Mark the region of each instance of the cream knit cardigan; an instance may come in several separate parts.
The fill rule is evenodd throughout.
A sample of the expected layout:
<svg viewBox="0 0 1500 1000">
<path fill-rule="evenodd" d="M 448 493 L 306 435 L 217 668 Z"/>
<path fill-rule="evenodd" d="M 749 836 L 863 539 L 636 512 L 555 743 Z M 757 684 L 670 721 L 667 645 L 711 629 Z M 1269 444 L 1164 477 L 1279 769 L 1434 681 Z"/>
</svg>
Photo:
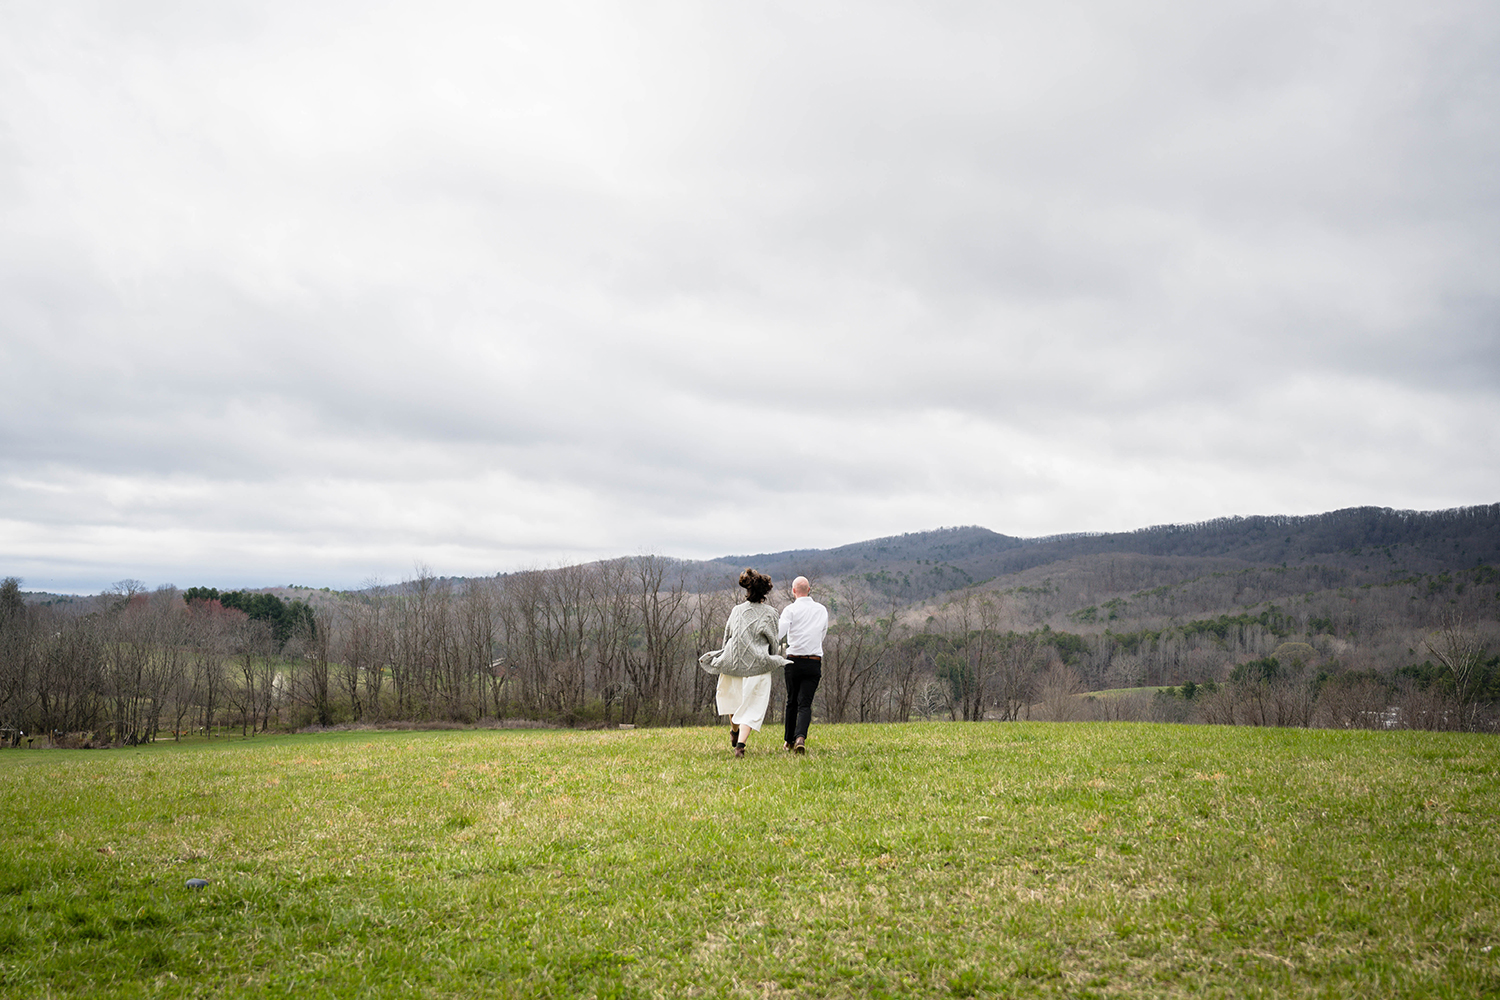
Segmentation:
<svg viewBox="0 0 1500 1000">
<path fill-rule="evenodd" d="M 705 653 L 699 659 L 700 666 L 706 673 L 745 677 L 766 674 L 776 667 L 784 667 L 792 661 L 773 652 L 777 648 L 778 614 L 769 604 L 746 602 L 739 604 L 732 610 L 725 628 L 723 648 Z"/>
</svg>

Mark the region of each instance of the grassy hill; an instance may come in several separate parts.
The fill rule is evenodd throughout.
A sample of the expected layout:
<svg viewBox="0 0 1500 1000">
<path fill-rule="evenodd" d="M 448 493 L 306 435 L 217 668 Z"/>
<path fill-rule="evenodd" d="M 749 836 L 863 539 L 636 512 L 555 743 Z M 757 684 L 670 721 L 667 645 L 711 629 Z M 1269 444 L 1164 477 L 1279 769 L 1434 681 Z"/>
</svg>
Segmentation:
<svg viewBox="0 0 1500 1000">
<path fill-rule="evenodd" d="M 343 733 L 105 751 L 0 751 L 0 988 L 9 996 L 805 997 L 1101 996 L 1470 997 L 1500 994 L 1500 877 L 1494 828 L 1500 805 L 1495 738 L 1467 734 L 1024 724 L 819 726 L 808 758 L 784 756 L 763 739 L 735 762 L 719 729 L 552 732 Z"/>
</svg>

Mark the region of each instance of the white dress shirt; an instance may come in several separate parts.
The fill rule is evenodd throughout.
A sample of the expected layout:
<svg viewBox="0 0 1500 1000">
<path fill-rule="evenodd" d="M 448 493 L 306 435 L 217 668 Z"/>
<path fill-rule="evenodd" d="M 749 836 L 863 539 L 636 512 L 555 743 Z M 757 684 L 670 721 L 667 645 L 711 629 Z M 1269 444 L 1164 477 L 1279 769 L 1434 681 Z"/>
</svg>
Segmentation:
<svg viewBox="0 0 1500 1000">
<path fill-rule="evenodd" d="M 826 608 L 808 596 L 798 598 L 781 612 L 778 623 L 778 638 L 788 638 L 787 656 L 821 656 L 823 652 L 822 644 L 828 628 L 828 614 Z"/>
</svg>

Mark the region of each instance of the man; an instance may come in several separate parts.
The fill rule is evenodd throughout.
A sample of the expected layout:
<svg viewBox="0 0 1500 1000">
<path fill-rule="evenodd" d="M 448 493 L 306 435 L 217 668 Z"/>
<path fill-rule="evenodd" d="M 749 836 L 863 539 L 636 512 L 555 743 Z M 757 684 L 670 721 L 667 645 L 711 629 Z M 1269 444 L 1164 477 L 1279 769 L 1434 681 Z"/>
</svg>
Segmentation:
<svg viewBox="0 0 1500 1000">
<path fill-rule="evenodd" d="M 793 581 L 792 589 L 795 600 L 783 610 L 779 618 L 778 637 L 787 639 L 786 655 L 792 662 L 784 668 L 787 693 L 784 748 L 800 755 L 806 753 L 805 745 L 810 723 L 813 698 L 821 679 L 822 644 L 828 628 L 828 614 L 826 608 L 811 598 L 809 580 L 800 576 Z"/>
</svg>

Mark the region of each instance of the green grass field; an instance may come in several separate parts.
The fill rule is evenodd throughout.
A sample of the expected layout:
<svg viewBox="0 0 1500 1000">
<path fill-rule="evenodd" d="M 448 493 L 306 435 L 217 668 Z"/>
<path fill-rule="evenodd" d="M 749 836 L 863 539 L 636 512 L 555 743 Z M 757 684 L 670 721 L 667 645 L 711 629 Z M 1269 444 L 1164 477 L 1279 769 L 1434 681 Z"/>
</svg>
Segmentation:
<svg viewBox="0 0 1500 1000">
<path fill-rule="evenodd" d="M 1472 997 L 1500 995 L 1500 741 L 1472 735 L 1156 726 L 1152 725 L 945 724 L 815 727 L 809 757 L 787 756 L 769 730 L 733 761 L 723 729 L 322 734 L 110 751 L 0 751 L 0 997 L 566 997 L 943 997 L 947 996 Z M 198 893 L 183 885 L 192 876 L 210 880 Z"/>
<path fill-rule="evenodd" d="M 1172 690 L 1171 687 L 1156 686 L 1106 689 L 1095 691 L 1083 692 L 1072 696 L 1078 699 L 1087 699 L 1110 700 L 1133 696 L 1143 695 L 1152 696 L 1164 690 Z"/>
</svg>

